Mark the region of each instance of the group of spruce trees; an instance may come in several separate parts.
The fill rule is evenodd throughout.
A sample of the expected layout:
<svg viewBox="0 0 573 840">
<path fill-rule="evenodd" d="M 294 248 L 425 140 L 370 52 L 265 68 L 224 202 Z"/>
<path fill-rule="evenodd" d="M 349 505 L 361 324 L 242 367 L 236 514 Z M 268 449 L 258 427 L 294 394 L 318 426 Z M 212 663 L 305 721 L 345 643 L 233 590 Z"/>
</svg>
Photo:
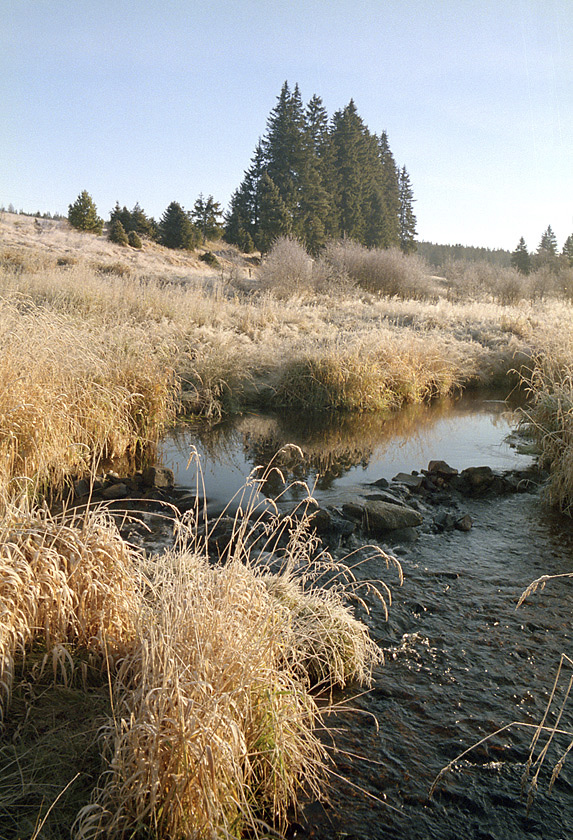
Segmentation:
<svg viewBox="0 0 573 840">
<path fill-rule="evenodd" d="M 205 198 L 200 194 L 191 211 L 187 211 L 177 202 L 171 202 L 158 222 L 147 215 L 137 202 L 131 211 L 125 206 L 121 207 L 117 202 L 110 214 L 108 236 L 111 241 L 121 245 L 130 245 L 136 248 L 142 247 L 141 237 L 156 241 L 165 246 L 176 249 L 192 249 L 209 239 L 219 238 L 223 233 L 222 211 L 219 203 L 214 201 L 212 195 Z M 78 197 L 74 203 L 69 205 L 68 220 L 74 228 L 101 235 L 105 222 L 98 216 L 96 206 L 88 192 L 84 190 Z"/>
<path fill-rule="evenodd" d="M 378 136 L 370 132 L 359 115 L 352 100 L 330 120 L 319 96 L 314 95 L 305 108 L 297 85 L 292 92 L 285 81 L 275 107 L 269 115 L 266 133 L 257 145 L 250 165 L 241 184 L 233 194 L 226 222 L 225 239 L 246 252 L 256 249 L 265 253 L 276 238 L 282 235 L 291 235 L 303 242 L 309 253 L 316 254 L 328 239 L 347 237 L 367 246 L 386 248 L 397 245 L 406 253 L 415 250 L 416 220 L 413 210 L 413 193 L 406 167 L 397 168 L 385 131 Z"/>
<path fill-rule="evenodd" d="M 405 254 L 415 250 L 416 220 L 413 210 L 413 192 L 406 167 L 398 168 L 389 146 L 387 135 L 371 133 L 360 117 L 352 100 L 330 120 L 319 96 L 314 95 L 305 108 L 297 85 L 292 92 L 285 81 L 275 107 L 268 117 L 266 134 L 257 144 L 252 161 L 241 184 L 234 193 L 223 226 L 221 206 L 211 197 L 197 199 L 192 211 L 187 211 L 177 202 L 171 203 L 158 223 L 147 216 L 138 203 L 131 211 L 117 203 L 110 215 L 109 235 L 113 242 L 141 247 L 139 237 L 151 238 L 170 248 L 192 249 L 207 239 L 224 234 L 225 239 L 245 252 L 256 250 L 266 253 L 278 237 L 288 235 L 298 238 L 311 254 L 317 254 L 329 239 L 347 238 L 369 247 L 389 248 L 397 245 Z M 89 195 L 85 190 L 69 208 L 68 218 L 74 227 L 99 233 L 104 226 Z"/>
<path fill-rule="evenodd" d="M 557 272 L 562 268 L 573 267 L 573 234 L 569 235 L 565 241 L 562 250 L 559 255 L 557 239 L 550 224 L 542 235 L 537 251 L 533 254 L 529 253 L 524 237 L 520 238 L 518 245 L 511 255 L 511 265 L 524 275 L 529 275 L 532 271 L 542 268 L 547 268 L 553 272 Z"/>
</svg>

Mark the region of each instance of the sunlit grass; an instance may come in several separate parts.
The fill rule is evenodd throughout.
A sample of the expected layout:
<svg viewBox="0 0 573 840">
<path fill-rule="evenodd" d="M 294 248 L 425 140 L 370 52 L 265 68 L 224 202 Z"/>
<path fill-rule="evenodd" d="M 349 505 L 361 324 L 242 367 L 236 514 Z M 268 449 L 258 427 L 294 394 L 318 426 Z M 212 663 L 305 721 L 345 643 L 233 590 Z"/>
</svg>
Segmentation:
<svg viewBox="0 0 573 840">
<path fill-rule="evenodd" d="M 288 810 L 304 793 L 323 794 L 328 772 L 328 755 L 317 735 L 320 716 L 314 693 L 353 681 L 368 685 L 381 653 L 349 605 L 367 590 L 387 607 L 391 592 L 384 583 L 358 583 L 350 564 L 335 563 L 326 553 L 318 556 L 305 515 L 287 519 L 259 515 L 254 501 L 236 515 L 233 540 L 221 565 L 209 562 L 209 545 L 192 522 L 181 523 L 174 549 L 150 558 L 127 547 L 106 515 L 90 512 L 81 520 L 69 521 L 12 506 L 1 539 L 0 632 L 4 722 L 10 722 L 12 692 L 17 695 L 19 714 L 34 715 L 37 679 L 47 672 L 70 689 L 64 698 L 69 704 L 82 703 L 81 685 L 86 693 L 109 682 L 111 713 L 102 733 L 105 771 L 75 822 L 76 838 L 121 838 L 139 832 L 151 837 L 264 836 L 266 824 L 284 829 Z M 53 740 L 33 737 L 34 755 L 0 749 L 0 765 L 10 769 L 16 755 L 23 781 L 39 792 L 44 748 L 53 750 Z M 17 837 L 31 815 L 11 784 L 0 796 L 0 813 L 9 814 Z M 49 784 L 60 791 L 73 779 L 63 762 Z M 371 549 L 381 558 L 401 572 L 397 562 L 379 549 Z M 18 680 L 19 672 L 27 675 L 28 699 Z M 59 826 L 69 812 L 53 808 Z M 100 690 L 96 706 L 100 715 L 106 710 Z M 289 536 L 282 549 L 276 548 L 278 535 Z M 270 573 L 269 557 L 279 565 L 275 574 Z M 69 709 L 69 721 L 77 721 L 75 710 Z M 100 773 L 96 756 L 91 773 Z M 22 663 L 29 654 L 31 671 Z"/>
</svg>

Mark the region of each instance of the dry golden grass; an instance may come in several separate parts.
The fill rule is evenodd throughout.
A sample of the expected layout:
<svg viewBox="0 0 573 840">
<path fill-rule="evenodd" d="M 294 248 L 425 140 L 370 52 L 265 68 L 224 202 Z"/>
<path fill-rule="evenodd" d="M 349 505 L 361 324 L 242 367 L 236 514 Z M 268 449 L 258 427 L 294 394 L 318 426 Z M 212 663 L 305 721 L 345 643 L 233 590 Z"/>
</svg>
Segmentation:
<svg viewBox="0 0 573 840">
<path fill-rule="evenodd" d="M 24 298 L 0 304 L 0 498 L 13 497 L 22 492 L 59 492 L 72 477 L 97 468 L 104 460 L 126 456 L 134 457 L 138 451 L 155 443 L 160 429 L 174 416 L 176 394 L 172 371 L 166 351 L 162 356 L 153 348 L 153 336 L 138 328 L 97 332 L 92 325 L 70 314 L 55 313 Z"/>
<path fill-rule="evenodd" d="M 327 774 L 327 754 L 316 734 L 321 718 L 310 686 L 325 690 L 352 680 L 368 684 L 380 654 L 363 624 L 353 616 L 348 599 L 360 597 L 366 585 L 386 604 L 391 594 L 385 584 L 358 584 L 349 567 L 334 563 L 326 554 L 316 558 L 316 541 L 310 535 L 307 515 L 284 519 L 256 515 L 255 490 L 266 477 L 254 478 L 246 495 L 246 508 L 239 510 L 224 565 L 211 565 L 207 544 L 196 528 L 198 516 L 182 524 L 174 550 L 148 559 L 128 548 L 103 514 L 88 513 L 82 521 L 63 522 L 43 513 L 11 507 L 5 518 L 0 571 L 0 653 L 3 706 L 8 713 L 16 660 L 24 658 L 34 642 L 45 650 L 41 668 L 52 667 L 55 681 L 71 684 L 74 664 L 91 662 L 110 683 L 112 714 L 105 728 L 105 755 L 109 764 L 91 798 L 77 818 L 75 831 L 78 838 L 145 836 L 183 838 L 265 835 L 265 825 L 285 826 L 287 812 L 305 790 L 321 795 Z M 272 574 L 263 558 L 280 564 L 279 574 Z M 376 553 L 400 569 L 396 562 L 378 549 Z M 289 538 L 281 550 L 277 538 L 286 534 Z"/>
<path fill-rule="evenodd" d="M 449 282 L 422 284 L 423 264 L 392 253 L 371 252 L 348 243 L 332 245 L 323 260 L 311 264 L 297 242 L 284 242 L 289 261 L 270 254 L 258 277 L 245 260 L 237 271 L 202 273 L 182 256 L 163 250 L 134 255 L 128 276 L 94 269 L 96 243 L 98 264 L 116 265 L 121 257 L 107 240 L 70 231 L 64 223 L 40 222 L 6 214 L 0 221 L 8 237 L 10 252 L 0 267 L 0 344 L 2 351 L 0 489 L 21 490 L 23 482 L 41 490 L 60 487 L 73 475 L 92 468 L 104 458 L 140 451 L 153 444 L 180 404 L 188 414 L 215 420 L 227 413 L 251 406 L 372 411 L 430 399 L 465 387 L 513 384 L 507 372 L 531 365 L 531 359 L 551 347 L 556 335 L 568 335 L 573 327 L 572 306 L 563 298 L 528 299 L 496 294 L 492 268 L 457 269 Z M 368 273 L 402 283 L 399 293 L 388 291 L 365 278 Z M 230 263 L 240 257 L 220 246 L 221 259 Z M 349 281 L 350 266 L 356 277 Z"/>
<path fill-rule="evenodd" d="M 101 662 L 125 654 L 133 640 L 140 596 L 132 552 L 119 536 L 112 521 L 88 513 L 79 524 L 65 523 L 53 518 L 45 511 L 31 511 L 24 505 L 7 505 L 2 521 L 0 542 L 0 718 L 9 700 L 13 682 L 15 657 L 24 655 L 34 641 L 41 641 L 46 650 L 46 662 L 51 662 L 55 675 L 60 669 L 65 682 L 71 661 L 68 645 L 80 646 L 95 653 Z"/>
</svg>

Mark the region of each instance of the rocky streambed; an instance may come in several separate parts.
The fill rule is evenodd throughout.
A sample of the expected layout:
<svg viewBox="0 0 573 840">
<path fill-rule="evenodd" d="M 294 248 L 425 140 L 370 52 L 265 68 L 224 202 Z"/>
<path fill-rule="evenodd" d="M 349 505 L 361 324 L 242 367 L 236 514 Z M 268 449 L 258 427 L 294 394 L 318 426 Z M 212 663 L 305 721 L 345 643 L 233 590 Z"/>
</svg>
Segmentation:
<svg viewBox="0 0 573 840">
<path fill-rule="evenodd" d="M 108 473 L 96 487 L 77 486 L 75 503 L 102 501 L 114 512 L 126 538 L 155 551 L 172 542 L 174 520 L 207 509 L 210 518 L 198 526 L 206 534 L 212 559 L 224 559 L 234 540 L 234 515 L 237 508 L 251 518 L 249 540 L 264 536 L 268 518 L 276 515 L 288 525 L 307 511 L 317 538 L 340 560 L 351 553 L 357 578 L 384 579 L 392 586 L 393 600 L 388 619 L 375 600 L 356 610 L 386 655 L 369 691 L 348 690 L 328 700 L 325 738 L 333 757 L 329 802 L 307 802 L 301 812 L 292 815 L 291 837 L 417 840 L 523 840 L 560 840 L 573 835 L 573 773 L 567 760 L 550 795 L 547 791 L 552 768 L 572 738 L 558 734 L 550 744 L 531 810 L 521 795 L 533 728 L 544 716 L 562 653 L 571 653 L 573 598 L 568 578 L 556 580 L 516 609 L 520 594 L 541 574 L 573 574 L 573 531 L 570 520 L 548 510 L 542 497 L 546 477 L 528 458 L 504 467 L 484 465 L 482 450 L 472 467 L 447 436 L 444 447 L 436 445 L 424 462 L 406 460 L 396 444 L 402 468 L 391 472 L 364 455 L 364 448 L 343 444 L 343 467 L 328 458 L 325 480 L 316 481 L 316 502 L 300 487 L 281 495 L 276 505 L 266 502 L 284 488 L 276 472 L 254 486 L 256 511 L 241 497 L 225 510 L 225 492 L 211 492 L 210 476 L 194 483 L 163 467 L 126 478 Z M 233 445 L 255 462 L 268 464 L 284 441 L 275 435 L 267 447 L 243 433 Z M 308 479 L 311 445 L 304 447 L 302 463 L 294 450 L 278 465 L 284 479 Z M 405 578 L 401 588 L 388 577 L 388 568 L 362 548 L 374 542 L 399 559 Z M 260 551 L 265 563 L 271 551 L 280 556 L 287 540 L 284 532 Z M 564 733 L 573 731 L 571 703 L 566 701 L 559 720 Z M 431 783 L 449 762 L 453 765 L 430 799 Z M 572 670 L 565 661 L 561 679 L 569 680 Z M 555 721 L 560 713 L 552 707 L 547 719 Z M 494 737 L 496 730 L 512 722 L 516 724 Z M 232 483 L 225 478 L 222 483 L 232 497 Z M 558 696 L 565 700 L 566 690 L 559 681 Z M 507 426 L 495 430 L 500 440 L 507 432 Z M 459 460 L 441 456 L 451 449 Z M 457 759 L 466 749 L 479 742 L 479 746 Z M 232 458 L 224 446 L 222 461 Z"/>
<path fill-rule="evenodd" d="M 494 499 L 510 494 L 537 492 L 548 477 L 535 464 L 503 471 L 486 466 L 469 467 L 460 472 L 443 460 L 431 460 L 426 469 L 396 474 L 390 481 L 383 477 L 349 493 L 346 500 L 332 505 L 307 497 L 295 502 L 280 499 L 265 509 L 260 503 L 246 506 L 246 514 L 254 521 L 248 538 L 255 544 L 271 519 L 276 520 L 277 542 L 265 542 L 265 550 L 286 548 L 290 531 L 288 522 L 308 517 L 309 530 L 320 538 L 320 547 L 335 552 L 361 538 L 392 545 L 412 542 L 423 532 L 437 534 L 454 530 L 465 532 L 472 530 L 473 518 L 464 505 L 470 499 Z M 111 470 L 94 480 L 82 479 L 74 485 L 74 505 L 102 505 L 119 520 L 123 536 L 149 550 L 168 546 L 172 541 L 174 522 L 192 511 L 204 522 L 199 527 L 201 534 L 209 537 L 208 546 L 214 560 L 223 559 L 236 530 L 236 517 L 217 504 L 211 511 L 208 499 L 186 487 L 176 487 L 173 470 L 163 467 L 149 467 L 130 476 L 121 476 Z M 265 484 L 264 476 L 260 481 L 261 489 Z"/>
</svg>

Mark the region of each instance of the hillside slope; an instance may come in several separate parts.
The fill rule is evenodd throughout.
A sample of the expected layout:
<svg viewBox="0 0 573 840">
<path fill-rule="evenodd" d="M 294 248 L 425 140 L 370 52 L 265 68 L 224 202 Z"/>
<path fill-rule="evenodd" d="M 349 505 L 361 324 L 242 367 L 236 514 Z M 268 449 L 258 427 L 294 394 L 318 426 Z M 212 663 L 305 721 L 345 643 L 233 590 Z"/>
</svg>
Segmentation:
<svg viewBox="0 0 573 840">
<path fill-rule="evenodd" d="M 238 279 L 249 276 L 256 259 L 244 257 L 236 248 L 221 241 L 207 243 L 196 251 L 184 251 L 169 249 L 145 239 L 142 250 L 116 245 L 108 240 L 106 229 L 102 235 L 81 232 L 71 227 L 67 220 L 43 219 L 0 211 L 0 259 L 8 262 L 41 268 L 57 264 L 83 262 L 97 269 L 164 279 L 170 281 L 183 281 L 197 277 L 230 278 Z M 207 251 L 211 251 L 216 256 L 219 266 L 211 267 L 198 258 Z"/>
</svg>

